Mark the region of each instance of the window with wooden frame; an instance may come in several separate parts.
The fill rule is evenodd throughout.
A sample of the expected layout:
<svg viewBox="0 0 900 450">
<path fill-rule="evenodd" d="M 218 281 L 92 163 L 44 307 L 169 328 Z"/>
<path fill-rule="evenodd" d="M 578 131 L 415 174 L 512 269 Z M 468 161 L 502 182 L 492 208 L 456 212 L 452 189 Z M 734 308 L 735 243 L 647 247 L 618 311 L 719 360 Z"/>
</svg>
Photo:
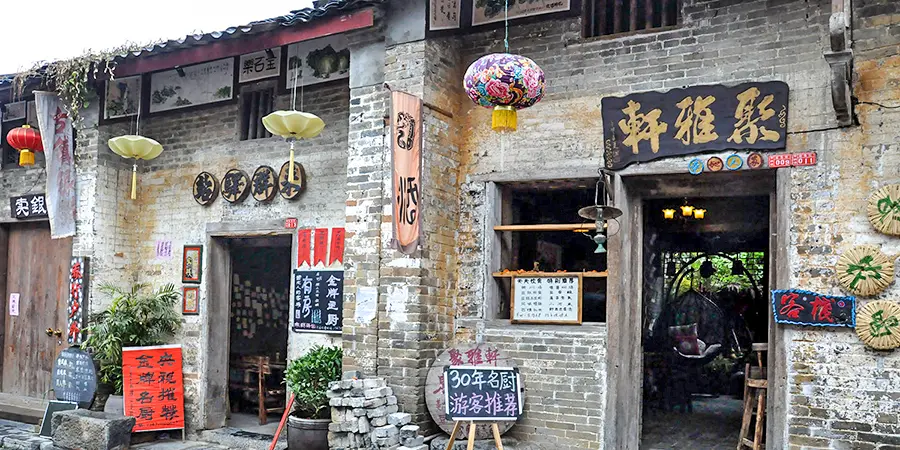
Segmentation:
<svg viewBox="0 0 900 450">
<path fill-rule="evenodd" d="M 274 111 L 275 95 L 275 85 L 271 82 L 265 82 L 241 88 L 239 113 L 240 125 L 240 134 L 239 139 L 242 141 L 256 139 L 267 138 L 272 136 L 264 126 L 262 122 L 262 118 Z"/>
<path fill-rule="evenodd" d="M 607 253 L 597 252 L 598 246 L 590 237 L 594 235 L 595 223 L 588 223 L 576 214 L 581 207 L 594 204 L 595 179 L 582 180 L 561 180 L 497 185 L 496 194 L 493 230 L 494 234 L 490 267 L 493 283 L 489 296 L 491 303 L 487 313 L 497 319 L 510 319 L 513 284 L 516 277 L 535 277 L 570 274 L 581 276 L 581 322 L 606 322 L 606 297 Z"/>
<path fill-rule="evenodd" d="M 660 29 L 677 25 L 681 21 L 682 0 L 584 0 L 583 27 L 583 33 L 585 37 L 595 37 Z"/>
</svg>

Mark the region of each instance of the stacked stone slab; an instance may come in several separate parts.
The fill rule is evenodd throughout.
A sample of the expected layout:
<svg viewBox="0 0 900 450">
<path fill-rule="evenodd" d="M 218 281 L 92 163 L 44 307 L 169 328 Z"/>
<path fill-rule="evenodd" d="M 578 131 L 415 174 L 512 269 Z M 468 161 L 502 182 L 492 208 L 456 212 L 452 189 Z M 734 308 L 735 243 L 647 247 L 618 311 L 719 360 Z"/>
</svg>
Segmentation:
<svg viewBox="0 0 900 450">
<path fill-rule="evenodd" d="M 329 426 L 329 447 L 333 450 L 426 450 L 427 446 L 423 444 L 423 437 L 419 435 L 419 427 L 411 424 L 411 415 L 398 412 L 397 399 L 391 388 L 386 386 L 384 379 L 377 378 L 363 379 L 358 371 L 344 373 L 343 380 L 330 383 L 328 394 L 332 422 Z"/>
</svg>

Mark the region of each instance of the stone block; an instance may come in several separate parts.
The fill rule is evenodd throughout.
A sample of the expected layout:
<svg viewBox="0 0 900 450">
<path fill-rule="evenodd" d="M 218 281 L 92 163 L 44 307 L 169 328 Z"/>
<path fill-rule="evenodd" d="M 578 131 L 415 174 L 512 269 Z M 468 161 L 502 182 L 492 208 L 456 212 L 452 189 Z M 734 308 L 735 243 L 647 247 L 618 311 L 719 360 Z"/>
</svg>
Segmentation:
<svg viewBox="0 0 900 450">
<path fill-rule="evenodd" d="M 363 375 L 361 371 L 355 370 L 353 371 L 347 371 L 343 372 L 342 380 L 347 380 L 362 379 Z"/>
<path fill-rule="evenodd" d="M 369 389 L 385 387 L 385 381 L 382 379 L 367 379 L 365 380 L 364 381 L 364 388 Z"/>
<path fill-rule="evenodd" d="M 403 439 L 401 436 L 401 444 L 405 446 L 412 447 L 414 447 L 419 446 L 424 444 L 424 437 L 422 436 L 417 436 L 411 439 Z"/>
<path fill-rule="evenodd" d="M 388 405 L 397 405 L 397 400 L 396 396 L 391 395 L 385 398 Z"/>
<path fill-rule="evenodd" d="M 410 423 L 411 421 L 411 415 L 407 413 L 401 413 L 393 413 L 388 416 L 388 422 L 393 425 L 401 427 Z"/>
<path fill-rule="evenodd" d="M 135 423 L 135 417 L 126 417 L 83 409 L 78 410 L 57 412 L 52 416 L 51 431 L 55 446 L 67 449 L 92 450 L 124 450 L 130 447 L 131 433 Z"/>
<path fill-rule="evenodd" d="M 396 450 L 428 450 L 428 446 L 423 444 L 412 446 L 403 445 L 397 448 Z"/>
<path fill-rule="evenodd" d="M 375 398 L 373 399 L 369 399 L 365 401 L 364 406 L 366 408 L 376 408 L 380 406 L 382 406 L 386 404 L 386 400 L 383 398 Z"/>
<path fill-rule="evenodd" d="M 373 433 L 376 438 L 381 438 L 393 436 L 398 436 L 399 432 L 398 428 L 392 425 L 388 425 L 380 427 L 374 429 Z"/>
<path fill-rule="evenodd" d="M 349 383 L 351 383 L 351 389 L 362 389 L 364 384 L 363 380 L 353 380 Z"/>
<path fill-rule="evenodd" d="M 400 429 L 400 433 L 401 439 L 412 439 L 418 436 L 419 431 L 420 427 L 416 425 L 405 425 Z M 391 417 L 389 416 L 389 422 Z"/>
<path fill-rule="evenodd" d="M 384 387 L 380 388 L 370 389 L 364 391 L 365 399 L 381 398 L 385 397 L 391 393 L 389 388 Z"/>
<path fill-rule="evenodd" d="M 365 417 L 359 417 L 358 422 L 358 432 L 364 434 L 371 432 L 370 431 L 370 424 L 367 418 Z"/>
<path fill-rule="evenodd" d="M 375 444 L 381 447 L 388 447 L 395 446 L 399 444 L 399 436 L 395 435 L 390 437 L 378 438 L 374 439 Z"/>
<path fill-rule="evenodd" d="M 387 418 L 386 416 L 382 416 L 380 417 L 376 417 L 371 419 L 370 422 L 372 426 L 377 427 L 383 426 L 387 425 Z"/>
</svg>

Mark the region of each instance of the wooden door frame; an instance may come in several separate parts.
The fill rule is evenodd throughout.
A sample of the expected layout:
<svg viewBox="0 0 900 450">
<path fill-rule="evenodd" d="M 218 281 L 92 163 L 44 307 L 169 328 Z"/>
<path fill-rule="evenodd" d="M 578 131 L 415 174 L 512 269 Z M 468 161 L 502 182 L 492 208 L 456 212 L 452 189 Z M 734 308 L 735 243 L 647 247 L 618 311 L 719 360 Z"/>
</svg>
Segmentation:
<svg viewBox="0 0 900 450">
<path fill-rule="evenodd" d="M 10 230 L 8 222 L 0 225 L 0 297 L 0 312 L 2 312 L 3 318 L 0 322 L 0 387 L 3 387 L 3 370 L 6 326 L 6 322 L 9 316 L 7 307 L 8 289 L 7 283 L 8 281 L 8 258 L 9 234 Z"/>
<path fill-rule="evenodd" d="M 620 231 L 609 239 L 609 272 L 607 322 L 607 341 L 606 404 L 604 424 L 604 448 L 620 450 L 639 450 L 641 437 L 643 367 L 641 337 L 642 315 L 643 231 L 642 203 L 645 199 L 657 197 L 712 196 L 733 196 L 736 191 L 744 195 L 770 195 L 770 224 L 769 265 L 770 289 L 787 288 L 789 283 L 788 256 L 790 245 L 790 169 L 746 171 L 703 175 L 694 177 L 685 175 L 684 165 L 673 164 L 657 167 L 638 166 L 616 173 L 613 189 L 615 205 L 625 213 L 620 219 Z M 770 386 L 767 397 L 767 416 L 774 420 L 767 421 L 767 448 L 784 448 L 786 441 L 784 420 L 787 410 L 786 372 L 787 364 L 787 347 L 784 343 L 784 329 L 775 325 L 769 307 L 769 344 L 768 361 Z"/>
</svg>

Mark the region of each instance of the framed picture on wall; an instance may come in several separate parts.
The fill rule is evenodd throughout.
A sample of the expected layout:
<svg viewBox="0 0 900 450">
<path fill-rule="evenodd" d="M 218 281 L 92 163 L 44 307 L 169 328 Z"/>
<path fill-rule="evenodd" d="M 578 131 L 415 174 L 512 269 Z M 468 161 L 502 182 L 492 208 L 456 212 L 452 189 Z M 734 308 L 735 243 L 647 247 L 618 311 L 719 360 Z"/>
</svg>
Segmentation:
<svg viewBox="0 0 900 450">
<path fill-rule="evenodd" d="M 187 286 L 183 286 L 183 315 L 199 315 L 199 287 L 193 286 L 194 287 Z"/>
<path fill-rule="evenodd" d="M 184 248 L 183 256 L 182 279 L 182 283 L 193 283 L 200 284 L 202 277 L 202 246 L 198 245 L 191 246 L 187 245 Z"/>
</svg>

